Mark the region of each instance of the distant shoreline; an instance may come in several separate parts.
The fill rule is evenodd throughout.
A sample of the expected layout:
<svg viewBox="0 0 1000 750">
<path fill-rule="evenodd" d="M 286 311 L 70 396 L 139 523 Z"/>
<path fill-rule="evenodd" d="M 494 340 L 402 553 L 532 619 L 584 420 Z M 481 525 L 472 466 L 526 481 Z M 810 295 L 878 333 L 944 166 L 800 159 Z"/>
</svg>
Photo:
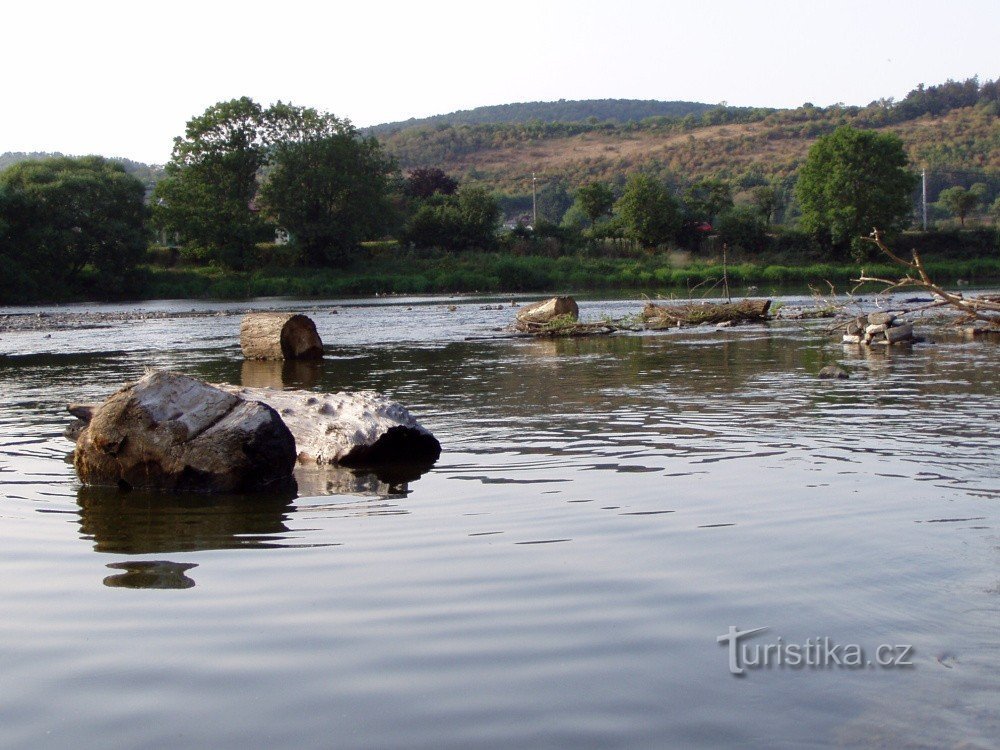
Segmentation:
<svg viewBox="0 0 1000 750">
<path fill-rule="evenodd" d="M 137 293 L 118 298 L 80 293 L 3 302 L 3 307 L 89 302 L 132 302 L 170 299 L 198 301 L 240 301 L 263 297 L 282 297 L 314 300 L 391 295 L 490 294 L 542 293 L 557 290 L 564 293 L 628 291 L 702 297 L 722 294 L 724 269 L 732 292 L 743 296 L 751 286 L 756 294 L 767 295 L 784 287 L 815 288 L 826 295 L 832 283 L 838 292 L 850 291 L 861 271 L 860 263 L 767 264 L 743 262 L 724 266 L 716 263 L 700 263 L 674 268 L 665 254 L 628 258 L 569 256 L 554 258 L 494 253 L 469 252 L 452 256 L 428 258 L 374 258 L 368 263 L 344 270 L 325 268 L 270 268 L 241 272 L 199 266 L 141 267 Z M 995 256 L 966 259 L 927 260 L 926 267 L 933 278 L 943 284 L 986 283 L 1000 280 L 1000 258 Z M 868 263 L 863 265 L 867 275 L 898 279 L 902 270 L 888 263 Z"/>
</svg>

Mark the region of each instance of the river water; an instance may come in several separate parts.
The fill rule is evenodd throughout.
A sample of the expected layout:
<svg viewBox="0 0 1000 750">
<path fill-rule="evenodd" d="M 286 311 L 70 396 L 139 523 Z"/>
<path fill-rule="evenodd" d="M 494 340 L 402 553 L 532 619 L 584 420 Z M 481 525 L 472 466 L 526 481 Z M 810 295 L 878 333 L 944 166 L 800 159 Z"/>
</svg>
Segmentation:
<svg viewBox="0 0 1000 750">
<path fill-rule="evenodd" d="M 563 340 L 486 339 L 513 311 L 480 309 L 490 300 L 421 299 L 255 304 L 303 309 L 316 321 L 328 354 L 319 366 L 244 364 L 237 343 L 243 305 L 199 303 L 196 315 L 163 319 L 154 313 L 189 311 L 190 301 L 100 308 L 134 314 L 127 321 L 61 330 L 22 330 L 0 335 L 0 746 L 7 748 L 336 748 L 998 747 L 1000 696 L 1000 345 L 946 336 L 893 353 L 846 350 L 813 322 Z M 66 457 L 65 403 L 101 399 L 149 366 L 172 368 L 214 381 L 324 390 L 375 388 L 404 403 L 443 443 L 443 455 L 433 470 L 412 481 L 335 472 L 301 472 L 298 496 L 217 498 L 128 494 L 81 488 Z M 865 664 L 747 665 L 749 650 L 737 651 L 744 675 L 730 674 L 728 645 L 717 640 L 732 628 L 769 628 L 741 645 L 830 643 L 864 648 Z M 592 301 L 580 305 L 586 319 L 635 313 L 638 300 Z M 883 643 L 910 666 L 867 666 Z M 852 370 L 849 381 L 818 380 L 818 370 L 834 362 Z"/>
</svg>

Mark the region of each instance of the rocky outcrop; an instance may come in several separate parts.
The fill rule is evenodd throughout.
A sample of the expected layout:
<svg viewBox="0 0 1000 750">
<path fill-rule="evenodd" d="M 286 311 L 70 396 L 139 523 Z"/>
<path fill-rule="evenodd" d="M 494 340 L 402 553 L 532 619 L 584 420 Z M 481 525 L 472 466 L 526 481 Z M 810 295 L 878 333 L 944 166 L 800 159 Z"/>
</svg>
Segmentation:
<svg viewBox="0 0 1000 750">
<path fill-rule="evenodd" d="M 276 481 L 290 477 L 294 464 L 389 468 L 402 482 L 427 470 L 441 454 L 440 442 L 401 405 L 373 391 L 330 394 L 208 384 L 189 376 L 167 372 L 154 372 L 125 387 L 102 404 L 73 404 L 68 408 L 76 418 L 64 434 L 78 443 L 73 459 L 82 482 L 89 484 L 218 492 L 236 492 L 275 487 Z"/>
<path fill-rule="evenodd" d="M 432 434 L 418 423 L 405 407 L 374 391 L 342 392 L 332 394 L 219 385 L 221 389 L 238 397 L 266 403 L 277 411 L 295 437 L 299 463 L 336 464 L 347 466 L 367 466 L 399 463 L 432 464 L 440 455 L 441 445 Z"/>
<path fill-rule="evenodd" d="M 323 357 L 323 345 L 313 321 L 305 315 L 286 313 L 266 312 L 264 313 L 250 313 L 243 318 L 240 331 L 240 343 L 244 357 L 251 360 L 316 359 Z"/>
<path fill-rule="evenodd" d="M 136 382 L 127 384 L 97 407 L 74 406 L 74 415 L 86 423 L 77 436 L 73 463 L 84 484 L 117 485 L 123 489 L 144 488 L 212 492 L 245 492 L 282 487 L 290 483 L 296 455 L 294 438 L 276 411 L 269 406 L 228 393 L 192 377 L 167 371 L 152 371 Z"/>
</svg>

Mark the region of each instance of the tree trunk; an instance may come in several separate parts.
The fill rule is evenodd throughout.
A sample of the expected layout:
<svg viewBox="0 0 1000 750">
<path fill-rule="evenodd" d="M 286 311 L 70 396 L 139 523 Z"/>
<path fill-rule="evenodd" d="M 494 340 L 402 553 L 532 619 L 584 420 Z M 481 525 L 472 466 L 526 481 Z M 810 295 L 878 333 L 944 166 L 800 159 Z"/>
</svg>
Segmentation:
<svg viewBox="0 0 1000 750">
<path fill-rule="evenodd" d="M 261 360 L 304 359 L 315 359 L 323 357 L 323 345 L 312 320 L 304 315 L 288 313 L 251 313 L 245 316 L 241 324 L 240 337 L 241 348 L 246 359 Z"/>
</svg>

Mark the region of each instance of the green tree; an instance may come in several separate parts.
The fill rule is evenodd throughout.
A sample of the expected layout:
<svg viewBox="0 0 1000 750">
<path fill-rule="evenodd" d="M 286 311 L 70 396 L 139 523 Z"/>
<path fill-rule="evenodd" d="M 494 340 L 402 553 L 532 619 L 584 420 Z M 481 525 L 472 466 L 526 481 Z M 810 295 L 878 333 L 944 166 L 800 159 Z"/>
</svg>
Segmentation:
<svg viewBox="0 0 1000 750">
<path fill-rule="evenodd" d="M 166 176 L 156 187 L 153 196 L 153 222 L 159 228 L 178 233 L 190 244 L 206 249 L 213 258 L 229 266 L 242 268 L 255 243 L 267 237 L 267 227 L 255 204 L 259 173 L 268 160 L 264 134 L 265 117 L 261 106 L 248 97 L 214 104 L 187 124 L 184 137 L 175 137 L 172 158 L 165 168 Z"/>
<path fill-rule="evenodd" d="M 722 241 L 733 247 L 738 247 L 751 252 L 759 252 L 765 249 L 767 241 L 767 224 L 763 215 L 758 209 L 748 206 L 736 206 L 726 211 L 719 216 L 715 228 Z"/>
<path fill-rule="evenodd" d="M 427 198 L 436 193 L 447 195 L 453 194 L 458 190 L 459 182 L 439 168 L 432 167 L 412 169 L 406 177 L 404 188 L 407 195 L 414 198 Z"/>
<path fill-rule="evenodd" d="M 960 220 L 961 226 L 965 227 L 965 220 L 967 216 L 976 206 L 980 200 L 980 195 L 961 186 L 955 186 L 941 191 L 939 195 L 938 200 L 946 209 Z"/>
<path fill-rule="evenodd" d="M 760 214 L 764 221 L 766 226 L 770 226 L 774 218 L 775 212 L 781 207 L 782 201 L 782 197 L 778 188 L 773 185 L 760 185 L 750 189 L 752 204 Z"/>
<path fill-rule="evenodd" d="M 450 251 L 458 251 L 475 248 L 490 249 L 495 246 L 501 215 L 499 204 L 494 197 L 483 188 L 462 187 L 455 195 L 435 194 L 419 205 L 410 217 L 404 230 L 402 240 L 423 248 L 439 248 Z"/>
<path fill-rule="evenodd" d="M 563 178 L 556 178 L 549 181 L 537 192 L 537 210 L 540 223 L 545 222 L 552 224 L 559 224 L 566 212 L 573 203 L 573 199 L 570 195 L 568 183 Z"/>
<path fill-rule="evenodd" d="M 388 192 L 395 166 L 374 138 L 362 138 L 349 123 L 339 123 L 336 132 L 329 132 L 328 122 L 317 137 L 294 140 L 282 139 L 272 149 L 270 155 L 272 166 L 259 193 L 259 203 L 266 216 L 288 231 L 309 265 L 325 265 L 343 263 L 360 241 L 378 237 L 389 225 L 391 213 Z"/>
<path fill-rule="evenodd" d="M 835 248 L 851 247 L 859 259 L 865 257 L 868 247 L 860 238 L 866 236 L 876 227 L 888 233 L 903 228 L 911 211 L 911 194 L 918 178 L 907 167 L 907 158 L 901 140 L 895 134 L 853 129 L 843 125 L 831 134 L 819 138 L 810 150 L 796 185 L 796 196 L 803 228 Z"/>
<path fill-rule="evenodd" d="M 638 174 L 633 176 L 628 180 L 623 194 L 615 206 L 627 236 L 647 247 L 653 247 L 664 244 L 674 239 L 681 225 L 681 216 L 677 203 L 662 183 L 647 175 Z"/>
<path fill-rule="evenodd" d="M 599 219 L 610 214 L 614 205 L 614 197 L 610 186 L 603 182 L 594 182 L 577 189 L 575 200 L 590 222 L 591 229 Z"/>
<path fill-rule="evenodd" d="M 85 267 L 96 271 L 96 287 L 101 291 L 124 291 L 122 286 L 141 258 L 146 246 L 144 186 L 118 163 L 94 156 L 78 158 L 63 157 L 19 162 L 0 173 L 0 229 L 2 233 L 0 252 L 12 265 L 4 270 L 35 279 L 40 287 L 52 291 L 76 286 Z"/>
<path fill-rule="evenodd" d="M 732 187 L 729 183 L 716 179 L 703 179 L 696 182 L 685 191 L 684 198 L 685 209 L 689 220 L 707 222 L 714 225 L 717 216 L 733 207 Z"/>
</svg>

